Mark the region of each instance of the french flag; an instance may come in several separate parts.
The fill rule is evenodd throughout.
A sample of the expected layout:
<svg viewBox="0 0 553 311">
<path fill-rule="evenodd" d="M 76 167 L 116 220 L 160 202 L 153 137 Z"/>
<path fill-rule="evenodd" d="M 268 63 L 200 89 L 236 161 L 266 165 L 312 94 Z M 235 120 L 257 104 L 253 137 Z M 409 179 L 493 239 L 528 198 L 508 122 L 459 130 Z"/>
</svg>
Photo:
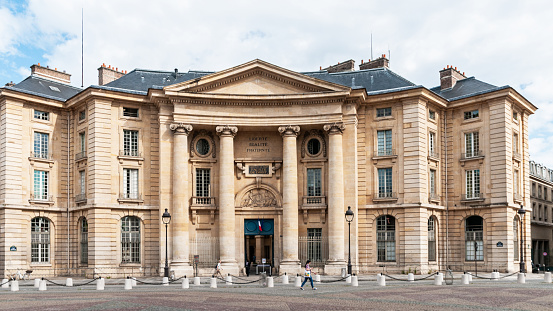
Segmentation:
<svg viewBox="0 0 553 311">
<path fill-rule="evenodd" d="M 262 224 L 259 218 L 258 221 L 258 227 L 260 232 L 264 231 L 262 229 Z"/>
</svg>

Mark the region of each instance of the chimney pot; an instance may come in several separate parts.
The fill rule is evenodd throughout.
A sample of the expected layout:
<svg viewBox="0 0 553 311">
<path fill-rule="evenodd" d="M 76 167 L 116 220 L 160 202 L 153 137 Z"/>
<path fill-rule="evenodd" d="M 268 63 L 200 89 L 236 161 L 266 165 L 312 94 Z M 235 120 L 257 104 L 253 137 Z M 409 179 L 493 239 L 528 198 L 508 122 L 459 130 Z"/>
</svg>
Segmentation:
<svg viewBox="0 0 553 311">
<path fill-rule="evenodd" d="M 65 83 L 69 84 L 71 75 L 65 72 L 66 71 L 61 72 L 56 68 L 52 69 L 48 66 L 44 67 L 40 66 L 40 62 L 38 65 L 33 65 L 29 68 L 31 68 L 31 73 L 32 75 L 41 77 L 56 81 L 58 82 Z"/>
<path fill-rule="evenodd" d="M 39 61 L 38 66 L 40 66 L 40 62 Z"/>
<path fill-rule="evenodd" d="M 354 65 L 355 61 L 351 59 L 343 62 L 339 62 L 335 65 L 332 65 L 324 69 L 322 69 L 322 66 L 320 66 L 320 70 L 326 70 L 326 71 L 330 73 L 343 72 L 355 71 Z"/>
<path fill-rule="evenodd" d="M 458 71 L 457 69 L 458 68 L 451 65 L 447 65 L 447 68 L 445 68 L 439 72 L 440 74 L 440 89 L 442 90 L 452 88 L 456 85 L 457 81 L 461 80 L 466 79 L 466 76 Z"/>
<path fill-rule="evenodd" d="M 117 67 L 113 67 L 110 65 L 106 66 L 104 62 L 98 69 L 98 85 L 104 85 L 116 80 L 123 76 L 125 74 L 122 69 L 120 72 Z"/>
</svg>

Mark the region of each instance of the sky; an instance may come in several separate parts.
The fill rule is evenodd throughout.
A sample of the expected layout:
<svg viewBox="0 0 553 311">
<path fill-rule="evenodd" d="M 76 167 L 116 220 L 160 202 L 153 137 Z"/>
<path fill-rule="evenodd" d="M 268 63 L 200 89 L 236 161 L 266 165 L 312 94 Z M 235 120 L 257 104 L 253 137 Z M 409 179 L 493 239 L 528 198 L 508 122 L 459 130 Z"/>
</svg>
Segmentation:
<svg viewBox="0 0 553 311">
<path fill-rule="evenodd" d="M 371 34 L 373 59 L 386 53 L 392 70 L 416 84 L 432 87 L 439 85 L 439 71 L 450 64 L 470 76 L 497 86 L 510 85 L 540 109 L 530 119 L 530 158 L 553 169 L 553 64 L 553 3 L 546 1 L 481 0 L 477 1 L 371 1 L 281 0 L 277 1 L 95 0 L 46 0 L 14 1 L 0 0 L 0 85 L 10 82 L 19 82 L 30 74 L 30 66 L 38 63 L 69 72 L 74 86 L 97 84 L 97 68 L 104 64 L 130 71 L 137 68 L 185 72 L 191 70 L 220 71 L 257 58 L 294 71 L 314 71 L 350 59 L 355 60 L 357 66 L 371 58 Z M 81 41 L 84 48 L 84 81 L 81 80 Z M 85 33 L 81 37 L 81 21 Z"/>
</svg>

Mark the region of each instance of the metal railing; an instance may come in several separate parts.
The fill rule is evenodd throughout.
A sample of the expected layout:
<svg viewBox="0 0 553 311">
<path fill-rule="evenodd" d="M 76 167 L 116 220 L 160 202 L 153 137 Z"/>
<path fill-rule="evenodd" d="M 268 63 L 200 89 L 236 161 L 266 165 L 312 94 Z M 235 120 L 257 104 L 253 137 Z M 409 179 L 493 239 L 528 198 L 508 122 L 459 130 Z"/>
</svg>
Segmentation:
<svg viewBox="0 0 553 311">
<path fill-rule="evenodd" d="M 397 199 L 397 194 L 394 192 L 377 192 L 374 194 L 374 198 L 379 199 Z"/>
<path fill-rule="evenodd" d="M 191 205 L 206 206 L 211 206 L 215 205 L 215 197 L 199 197 L 193 196 L 195 197 L 191 197 L 192 203 Z"/>
<path fill-rule="evenodd" d="M 434 151 L 433 153 L 433 151 L 429 151 L 428 156 L 434 158 L 439 158 L 439 153 Z"/>
<path fill-rule="evenodd" d="M 517 193 L 514 193 L 513 195 L 514 201 L 522 201 L 522 197 L 521 194 Z"/>
<path fill-rule="evenodd" d="M 461 158 L 464 159 L 468 159 L 475 158 L 484 157 L 483 151 L 479 150 L 478 151 L 474 150 L 475 151 L 471 151 L 464 153 L 461 154 Z"/>
<path fill-rule="evenodd" d="M 190 263 L 194 263 L 194 255 L 199 255 L 199 262 L 198 266 L 203 268 L 208 267 L 214 267 L 218 263 L 219 257 L 219 237 L 195 237 L 190 239 L 190 253 L 189 257 Z"/>
<path fill-rule="evenodd" d="M 52 160 L 53 158 L 52 154 L 46 151 L 44 152 L 35 152 L 31 151 L 30 153 L 30 157 L 33 158 L 41 159 Z"/>
<path fill-rule="evenodd" d="M 81 151 L 83 152 L 80 152 L 76 154 L 75 155 L 75 159 L 76 161 L 87 158 L 87 154 L 86 151 Z"/>
<path fill-rule="evenodd" d="M 137 193 L 120 193 L 119 195 L 119 199 L 122 200 L 140 200 L 142 199 L 141 194 Z"/>
<path fill-rule="evenodd" d="M 482 193 L 472 193 L 470 194 L 462 194 L 462 199 L 463 201 L 478 200 L 483 200 L 484 198 L 484 194 Z"/>
<path fill-rule="evenodd" d="M 521 154 L 519 152 L 515 151 L 513 151 L 513 158 L 518 159 L 520 159 L 521 158 Z"/>
<path fill-rule="evenodd" d="M 303 205 L 326 205 L 326 196 L 303 196 Z"/>
<path fill-rule="evenodd" d="M 298 236 L 298 241 L 299 259 L 303 265 L 308 259 L 311 260 L 311 266 L 318 267 L 323 267 L 326 263 L 328 259 L 328 241 L 327 237 L 317 236 Z"/>
<path fill-rule="evenodd" d="M 134 150 L 124 149 L 119 151 L 119 156 L 136 157 L 142 157 L 142 153 L 137 150 Z"/>
<path fill-rule="evenodd" d="M 438 201 L 440 200 L 440 196 L 436 193 L 429 193 L 429 200 L 434 201 Z"/>
<path fill-rule="evenodd" d="M 382 157 L 391 156 L 395 156 L 396 154 L 394 149 L 382 149 L 374 152 L 374 157 Z"/>
<path fill-rule="evenodd" d="M 38 201 L 53 202 L 54 200 L 53 195 L 46 195 L 48 194 L 43 195 L 39 195 L 37 196 L 33 194 L 30 195 L 30 200 L 34 201 Z"/>
<path fill-rule="evenodd" d="M 82 202 L 87 200 L 86 193 L 82 193 L 75 196 L 75 202 Z"/>
</svg>

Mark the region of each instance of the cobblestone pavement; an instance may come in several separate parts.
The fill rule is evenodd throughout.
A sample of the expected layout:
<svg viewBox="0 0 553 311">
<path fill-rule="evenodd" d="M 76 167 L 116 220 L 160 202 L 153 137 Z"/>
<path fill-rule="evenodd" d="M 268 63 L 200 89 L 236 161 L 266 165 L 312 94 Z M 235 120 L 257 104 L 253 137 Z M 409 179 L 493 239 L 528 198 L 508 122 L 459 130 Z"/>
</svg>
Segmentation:
<svg viewBox="0 0 553 311">
<path fill-rule="evenodd" d="M 303 292 L 292 284 L 284 285 L 277 278 L 274 288 L 261 287 L 259 283 L 227 286 L 221 280 L 216 289 L 209 288 L 209 278 L 203 278 L 200 286 L 190 285 L 190 289 L 182 289 L 179 281 L 168 286 L 140 284 L 131 290 L 124 290 L 123 280 L 106 280 L 105 291 L 97 291 L 95 283 L 85 286 L 68 288 L 49 284 L 46 292 L 33 287 L 34 281 L 21 281 L 19 292 L 12 292 L 6 288 L 0 289 L 0 310 L 250 310 L 437 310 L 553 310 L 553 284 L 543 283 L 543 275 L 533 275 L 529 274 L 525 284 L 517 284 L 515 276 L 497 281 L 474 279 L 474 284 L 462 286 L 458 274 L 453 285 L 434 286 L 432 279 L 410 283 L 387 279 L 386 287 L 378 287 L 374 277 L 360 277 L 359 286 L 353 287 L 343 281 L 330 283 L 325 283 L 338 278 L 323 277 L 323 283 L 317 284 L 317 291 L 312 290 L 307 283 Z M 89 280 L 74 279 L 74 284 L 79 285 Z M 160 279 L 147 279 L 149 283 L 160 282 Z M 55 279 L 56 283 L 65 284 L 63 279 Z M 395 276 L 405 280 L 407 276 Z M 249 277 L 253 281 L 259 277 Z M 235 278 L 235 282 L 244 282 Z"/>
</svg>

